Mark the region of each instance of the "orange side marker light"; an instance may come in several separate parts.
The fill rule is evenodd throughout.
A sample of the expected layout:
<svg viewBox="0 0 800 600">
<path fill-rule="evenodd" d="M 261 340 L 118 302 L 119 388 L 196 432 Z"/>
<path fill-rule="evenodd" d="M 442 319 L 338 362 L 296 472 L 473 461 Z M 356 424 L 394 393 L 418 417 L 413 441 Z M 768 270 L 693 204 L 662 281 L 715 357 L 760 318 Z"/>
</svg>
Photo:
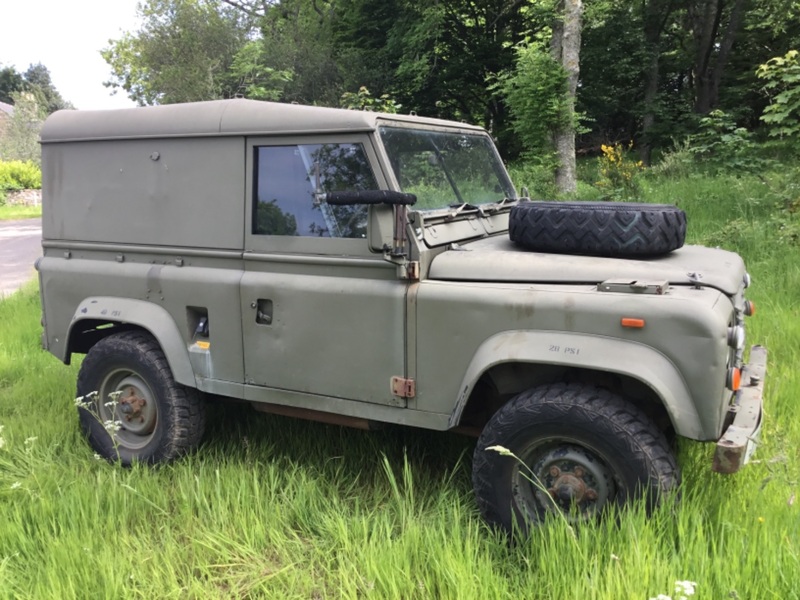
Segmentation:
<svg viewBox="0 0 800 600">
<path fill-rule="evenodd" d="M 645 320 L 636 318 L 623 317 L 621 320 L 621 326 L 629 328 L 644 328 L 645 324 Z"/>
<path fill-rule="evenodd" d="M 741 372 L 739 368 L 730 368 L 728 371 L 726 385 L 730 390 L 735 392 L 739 390 L 741 385 Z"/>
</svg>

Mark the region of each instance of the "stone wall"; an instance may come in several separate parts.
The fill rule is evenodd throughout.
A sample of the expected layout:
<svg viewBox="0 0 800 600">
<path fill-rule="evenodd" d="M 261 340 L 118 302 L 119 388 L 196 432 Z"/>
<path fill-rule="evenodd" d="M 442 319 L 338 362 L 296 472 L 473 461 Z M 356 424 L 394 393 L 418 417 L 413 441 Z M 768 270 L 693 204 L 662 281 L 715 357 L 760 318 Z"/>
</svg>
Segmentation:
<svg viewBox="0 0 800 600">
<path fill-rule="evenodd" d="M 40 205 L 42 200 L 41 189 L 31 189 L 29 190 L 6 191 L 6 203 L 12 205 L 20 205 L 33 206 Z"/>
</svg>

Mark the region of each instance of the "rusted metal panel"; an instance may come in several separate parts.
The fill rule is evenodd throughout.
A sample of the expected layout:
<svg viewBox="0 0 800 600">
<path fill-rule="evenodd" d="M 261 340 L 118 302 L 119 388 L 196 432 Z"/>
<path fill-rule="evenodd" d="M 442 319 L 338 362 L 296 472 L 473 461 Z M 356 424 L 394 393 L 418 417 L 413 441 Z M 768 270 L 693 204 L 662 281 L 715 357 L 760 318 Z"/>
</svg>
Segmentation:
<svg viewBox="0 0 800 600">
<path fill-rule="evenodd" d="M 757 345 L 751 348 L 750 361 L 742 370 L 742 387 L 736 395 L 730 411 L 734 413 L 734 420 L 717 443 L 712 468 L 715 472 L 726 474 L 736 473 L 748 461 L 759 442 L 762 418 L 763 391 L 766 372 L 767 356 L 766 348 Z"/>
</svg>

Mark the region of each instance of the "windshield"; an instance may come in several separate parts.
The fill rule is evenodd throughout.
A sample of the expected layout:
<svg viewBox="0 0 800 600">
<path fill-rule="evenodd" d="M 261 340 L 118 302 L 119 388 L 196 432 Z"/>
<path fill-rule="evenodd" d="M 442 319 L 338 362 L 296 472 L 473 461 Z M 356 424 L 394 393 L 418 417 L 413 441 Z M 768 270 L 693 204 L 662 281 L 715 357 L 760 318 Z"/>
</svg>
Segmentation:
<svg viewBox="0 0 800 600">
<path fill-rule="evenodd" d="M 492 202 L 499 202 L 506 198 L 517 198 L 513 187 L 489 137 L 482 134 L 455 133 L 385 126 L 378 129 L 398 182 L 403 192 L 412 193 L 417 196 L 416 210 L 442 209 L 454 205 L 470 204 L 475 205 Z"/>
</svg>

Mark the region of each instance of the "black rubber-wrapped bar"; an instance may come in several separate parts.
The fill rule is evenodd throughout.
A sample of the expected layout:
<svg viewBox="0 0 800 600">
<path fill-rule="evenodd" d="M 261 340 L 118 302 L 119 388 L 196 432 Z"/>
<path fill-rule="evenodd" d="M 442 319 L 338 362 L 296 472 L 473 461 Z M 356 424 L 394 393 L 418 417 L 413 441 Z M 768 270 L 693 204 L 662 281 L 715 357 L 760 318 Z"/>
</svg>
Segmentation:
<svg viewBox="0 0 800 600">
<path fill-rule="evenodd" d="M 352 191 L 330 192 L 324 194 L 324 201 L 329 204 L 334 205 L 350 205 L 359 204 L 372 205 L 377 204 L 400 205 L 411 205 L 415 204 L 417 199 L 414 194 L 400 192 L 389 190 L 370 190 L 366 191 Z"/>
</svg>

